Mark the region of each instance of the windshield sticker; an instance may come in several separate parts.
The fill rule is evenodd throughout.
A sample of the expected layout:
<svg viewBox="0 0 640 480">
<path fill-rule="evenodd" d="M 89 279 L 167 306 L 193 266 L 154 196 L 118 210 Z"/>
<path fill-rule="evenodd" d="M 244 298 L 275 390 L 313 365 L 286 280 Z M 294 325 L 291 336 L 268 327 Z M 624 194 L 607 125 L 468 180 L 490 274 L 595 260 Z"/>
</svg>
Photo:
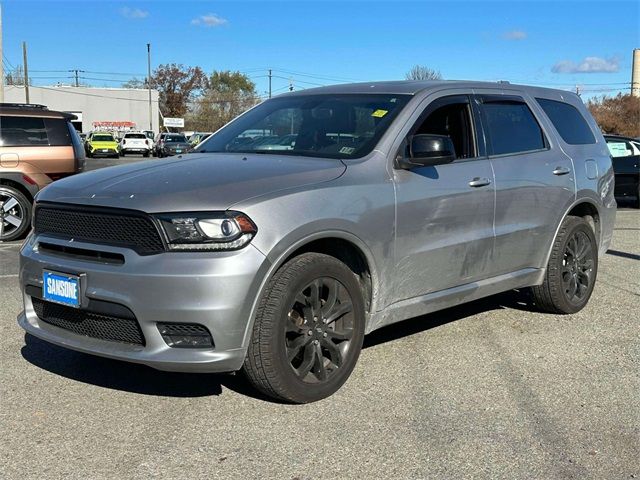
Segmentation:
<svg viewBox="0 0 640 480">
<path fill-rule="evenodd" d="M 339 153 L 351 155 L 355 150 L 355 148 L 353 147 L 345 147 L 347 146 L 343 147 L 339 150 Z"/>
<path fill-rule="evenodd" d="M 372 117 L 381 118 L 385 116 L 388 112 L 388 110 L 378 109 L 371 114 Z"/>
</svg>

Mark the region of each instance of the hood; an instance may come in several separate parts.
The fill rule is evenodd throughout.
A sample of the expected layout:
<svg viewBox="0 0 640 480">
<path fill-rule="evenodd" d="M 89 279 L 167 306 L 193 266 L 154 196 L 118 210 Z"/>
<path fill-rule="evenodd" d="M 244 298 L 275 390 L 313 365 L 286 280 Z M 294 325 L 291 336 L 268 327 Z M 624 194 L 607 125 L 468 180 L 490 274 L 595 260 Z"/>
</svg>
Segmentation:
<svg viewBox="0 0 640 480">
<path fill-rule="evenodd" d="M 90 141 L 89 144 L 94 148 L 113 148 L 118 146 L 118 142 L 114 141 Z"/>
<path fill-rule="evenodd" d="M 210 153 L 180 156 L 165 160 L 155 160 L 101 169 L 69 177 L 52 183 L 38 194 L 37 201 L 57 202 L 134 209 L 152 213 L 183 211 L 226 210 L 229 206 L 250 198 L 282 190 L 329 181 L 338 177 L 347 169 L 340 160 L 264 154 L 214 154 Z"/>
</svg>

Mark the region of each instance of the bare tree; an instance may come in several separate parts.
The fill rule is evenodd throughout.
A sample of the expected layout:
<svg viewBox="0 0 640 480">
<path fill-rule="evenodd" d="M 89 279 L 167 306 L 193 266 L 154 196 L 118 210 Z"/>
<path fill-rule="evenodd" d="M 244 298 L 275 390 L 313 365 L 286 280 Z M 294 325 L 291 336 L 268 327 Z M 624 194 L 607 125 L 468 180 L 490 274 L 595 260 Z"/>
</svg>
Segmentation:
<svg viewBox="0 0 640 480">
<path fill-rule="evenodd" d="M 440 71 L 421 65 L 414 65 L 406 74 L 406 80 L 439 80 L 443 78 Z"/>
</svg>

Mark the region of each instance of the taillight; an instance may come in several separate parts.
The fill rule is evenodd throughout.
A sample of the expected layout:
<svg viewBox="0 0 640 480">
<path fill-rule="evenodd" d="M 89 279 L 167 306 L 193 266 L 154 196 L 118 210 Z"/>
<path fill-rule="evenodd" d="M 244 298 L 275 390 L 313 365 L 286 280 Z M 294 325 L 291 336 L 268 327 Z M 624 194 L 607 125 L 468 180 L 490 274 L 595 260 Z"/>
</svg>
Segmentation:
<svg viewBox="0 0 640 480">
<path fill-rule="evenodd" d="M 123 145 L 126 144 L 126 139 L 123 139 L 122 142 Z"/>
<path fill-rule="evenodd" d="M 149 140 L 147 139 L 145 139 L 145 143 L 148 147 L 149 145 Z"/>
</svg>

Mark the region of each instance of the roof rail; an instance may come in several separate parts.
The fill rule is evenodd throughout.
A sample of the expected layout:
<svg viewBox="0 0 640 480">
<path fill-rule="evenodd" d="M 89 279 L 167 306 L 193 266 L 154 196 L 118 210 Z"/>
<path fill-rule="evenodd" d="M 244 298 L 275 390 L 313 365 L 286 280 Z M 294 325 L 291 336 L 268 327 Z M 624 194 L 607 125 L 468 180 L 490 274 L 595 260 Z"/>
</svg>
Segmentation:
<svg viewBox="0 0 640 480">
<path fill-rule="evenodd" d="M 47 106 L 39 104 L 14 103 L 0 103 L 0 108 L 29 108 L 43 110 L 48 110 Z"/>
</svg>

